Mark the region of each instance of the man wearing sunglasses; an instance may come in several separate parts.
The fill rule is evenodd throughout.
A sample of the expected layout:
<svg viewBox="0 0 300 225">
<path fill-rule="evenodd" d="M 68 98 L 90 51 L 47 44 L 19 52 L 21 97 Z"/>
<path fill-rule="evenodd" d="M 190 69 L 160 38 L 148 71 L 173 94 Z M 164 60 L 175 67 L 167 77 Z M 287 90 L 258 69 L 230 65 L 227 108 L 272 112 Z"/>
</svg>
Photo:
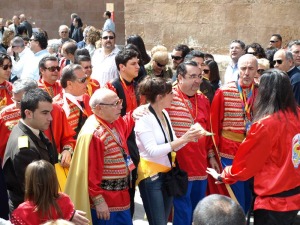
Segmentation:
<svg viewBox="0 0 300 225">
<path fill-rule="evenodd" d="M 115 60 L 117 67 L 119 71 L 119 77 L 112 80 L 106 84 L 108 88 L 116 92 L 119 98 L 124 100 L 123 101 L 121 113 L 121 116 L 123 116 L 127 113 L 132 111 L 138 107 L 139 103 L 139 96 L 136 96 L 136 89 L 135 85 L 133 81 L 138 75 L 139 69 L 140 68 L 139 63 L 138 54 L 135 50 L 129 49 L 125 49 L 117 53 Z M 130 135 L 127 140 L 127 143 L 131 159 L 132 159 L 134 164 L 137 168 L 139 161 L 139 152 L 135 140 L 135 134 L 133 129 Z M 134 213 L 134 207 L 135 185 L 137 177 L 137 169 L 132 170 L 132 177 L 131 184 L 129 189 L 131 204 L 130 208 L 131 210 L 131 217 Z"/>
<path fill-rule="evenodd" d="M 287 73 L 290 79 L 293 88 L 293 92 L 298 105 L 300 105 L 300 71 L 295 65 L 293 58 L 293 54 L 289 51 L 283 50 L 285 49 L 279 49 L 274 55 L 273 61 L 274 63 L 274 67 L 283 71 Z"/>
<path fill-rule="evenodd" d="M 53 98 L 57 95 L 61 93 L 62 89 L 62 88 L 58 79 L 59 77 L 60 68 L 58 65 L 58 59 L 54 56 L 47 56 L 43 58 L 42 58 L 39 64 L 40 78 L 38 82 L 38 87 L 46 91 Z"/>
<path fill-rule="evenodd" d="M 278 48 L 276 49 L 281 49 L 282 45 L 282 38 L 280 34 L 273 34 L 270 39 L 268 48 L 271 49 Z"/>
<path fill-rule="evenodd" d="M 5 54 L 0 53 L 0 110 L 7 105 L 13 103 L 11 97 L 12 99 L 12 84 L 8 81 L 10 77 L 11 73 L 12 65 L 12 61 L 10 56 Z"/>
<path fill-rule="evenodd" d="M 118 70 L 115 61 L 115 57 L 119 51 L 119 50 L 115 45 L 115 39 L 116 37 L 114 32 L 110 30 L 107 30 L 102 32 L 101 42 L 102 48 L 95 50 L 94 54 L 92 58 L 93 72 L 91 76 L 91 78 L 95 79 L 99 82 L 101 87 L 105 87 L 103 86 L 109 81 L 113 79 L 118 77 Z"/>
<path fill-rule="evenodd" d="M 188 46 L 183 44 L 178 44 L 180 45 L 176 45 L 171 54 L 172 64 L 172 68 L 174 72 L 173 75 L 174 79 L 173 79 L 175 82 L 176 78 L 176 70 L 179 64 L 183 62 L 185 57 L 190 51 L 189 47 Z"/>
<path fill-rule="evenodd" d="M 63 89 L 61 93 L 54 97 L 54 102 L 60 105 L 64 110 L 68 120 L 69 124 L 76 133 L 74 137 L 76 139 L 79 132 L 84 123 L 88 116 L 92 115 L 91 109 L 89 105 L 90 96 L 86 94 L 87 81 L 87 77 L 84 72 L 83 68 L 77 64 L 72 64 L 67 66 L 62 70 L 62 74 L 60 80 L 61 85 Z"/>
<path fill-rule="evenodd" d="M 17 54 L 18 54 L 19 58 L 18 62 L 14 60 L 14 57 L 12 57 L 12 61 L 13 65 L 12 72 L 10 80 L 12 81 L 16 80 L 20 78 L 24 68 L 26 64 L 34 59 L 34 55 L 32 51 L 27 47 L 25 45 L 24 40 L 20 37 L 15 37 L 12 41 L 12 51 Z"/>
</svg>

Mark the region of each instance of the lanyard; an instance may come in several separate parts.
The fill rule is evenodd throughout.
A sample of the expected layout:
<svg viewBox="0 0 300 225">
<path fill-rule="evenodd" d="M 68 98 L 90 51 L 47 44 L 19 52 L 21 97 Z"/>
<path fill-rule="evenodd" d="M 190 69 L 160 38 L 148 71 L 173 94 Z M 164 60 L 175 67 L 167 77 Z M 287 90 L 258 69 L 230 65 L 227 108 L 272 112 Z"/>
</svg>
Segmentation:
<svg viewBox="0 0 300 225">
<path fill-rule="evenodd" d="M 244 114 L 248 119 L 250 122 L 251 120 L 251 111 L 252 103 L 251 105 L 252 100 L 252 96 L 254 91 L 254 85 L 252 82 L 251 88 L 247 96 L 246 95 L 238 82 L 236 82 L 239 93 L 241 100 L 242 107 Z"/>
<path fill-rule="evenodd" d="M 181 90 L 180 89 L 178 86 L 178 92 L 182 101 L 185 105 L 185 106 L 188 110 L 193 120 L 193 124 L 194 123 L 197 117 L 198 111 L 198 103 L 196 94 L 194 95 L 195 101 L 195 105 L 196 109 L 193 111 L 195 111 L 195 115 L 192 110 L 188 105 L 186 102 Z M 189 99 L 188 101 L 190 101 Z"/>
</svg>

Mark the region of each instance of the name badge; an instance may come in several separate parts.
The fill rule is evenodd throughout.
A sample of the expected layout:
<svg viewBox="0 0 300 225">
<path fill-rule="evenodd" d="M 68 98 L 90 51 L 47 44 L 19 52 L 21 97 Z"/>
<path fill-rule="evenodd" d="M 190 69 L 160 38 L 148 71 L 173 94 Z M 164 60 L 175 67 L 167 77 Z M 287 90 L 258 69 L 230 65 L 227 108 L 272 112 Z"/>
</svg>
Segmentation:
<svg viewBox="0 0 300 225">
<path fill-rule="evenodd" d="M 134 170 L 136 168 L 132 160 L 131 161 L 131 157 L 128 155 L 127 154 L 126 160 L 126 164 L 129 170 L 130 171 Z"/>
</svg>

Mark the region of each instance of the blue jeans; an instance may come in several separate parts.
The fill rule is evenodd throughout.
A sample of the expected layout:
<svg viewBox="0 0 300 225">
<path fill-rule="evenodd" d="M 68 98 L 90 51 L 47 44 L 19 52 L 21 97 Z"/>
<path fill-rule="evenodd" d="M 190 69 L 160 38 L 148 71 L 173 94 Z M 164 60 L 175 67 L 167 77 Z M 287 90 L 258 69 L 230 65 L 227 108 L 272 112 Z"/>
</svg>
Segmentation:
<svg viewBox="0 0 300 225">
<path fill-rule="evenodd" d="M 173 225 L 191 225 L 192 223 L 193 212 L 197 205 L 199 201 L 203 199 L 206 196 L 207 180 L 198 180 L 194 181 L 189 181 L 188 184 L 188 188 L 187 193 L 183 196 L 179 197 L 175 197 L 173 202 L 174 204 L 174 214 Z"/>
<path fill-rule="evenodd" d="M 131 216 L 130 209 L 123 211 L 110 212 L 110 219 L 108 220 L 99 219 L 97 218 L 97 214 L 95 209 L 91 209 L 91 212 L 93 225 L 133 225 Z"/>
<path fill-rule="evenodd" d="M 164 173 L 160 173 L 150 178 L 150 177 L 143 180 L 139 183 L 139 189 L 145 211 L 148 219 L 149 225 L 167 225 L 168 219 L 172 206 L 173 197 L 168 196 L 166 192 L 164 191 L 163 186 L 165 175 Z"/>
<path fill-rule="evenodd" d="M 250 184 L 249 181 L 239 181 L 229 186 L 233 189 L 232 190 L 240 205 L 243 209 L 246 215 L 251 205 L 251 200 L 252 196 L 250 188 Z M 227 165 L 228 166 L 232 165 L 233 160 L 231 159 L 223 158 L 222 156 L 221 160 L 222 166 L 224 169 Z"/>
</svg>

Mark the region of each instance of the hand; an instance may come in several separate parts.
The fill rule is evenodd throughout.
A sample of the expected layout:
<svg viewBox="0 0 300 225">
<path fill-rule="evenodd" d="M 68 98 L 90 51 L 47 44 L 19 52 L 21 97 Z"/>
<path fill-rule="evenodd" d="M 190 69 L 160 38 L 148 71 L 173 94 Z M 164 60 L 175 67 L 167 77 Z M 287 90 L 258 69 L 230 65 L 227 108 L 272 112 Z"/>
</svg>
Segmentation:
<svg viewBox="0 0 300 225">
<path fill-rule="evenodd" d="M 182 137 L 188 142 L 197 142 L 199 138 L 203 136 L 203 135 L 199 133 L 199 130 L 198 130 L 193 127 L 191 127 Z"/>
<path fill-rule="evenodd" d="M 135 120 L 137 120 L 142 117 L 142 116 L 147 114 L 150 113 L 149 108 L 148 110 L 148 105 L 146 104 L 147 105 L 142 105 L 138 107 L 133 111 L 132 116 L 135 122 Z"/>
<path fill-rule="evenodd" d="M 86 218 L 86 213 L 82 211 L 78 210 L 76 210 L 73 217 L 71 221 L 76 225 L 88 225 L 90 221 Z"/>
<path fill-rule="evenodd" d="M 71 154 L 68 150 L 64 150 L 61 154 L 61 161 L 60 163 L 62 167 L 69 168 L 70 166 L 71 158 Z"/>
<path fill-rule="evenodd" d="M 219 173 L 220 173 L 220 169 L 218 164 L 214 156 L 209 159 L 209 160 L 211 167 Z"/>
<path fill-rule="evenodd" d="M 110 213 L 107 205 L 105 201 L 101 203 L 100 204 L 95 206 L 96 210 L 97 216 L 98 219 L 109 220 L 110 218 Z"/>
<path fill-rule="evenodd" d="M 206 172 L 212 176 L 216 181 L 220 175 L 215 169 L 211 168 L 207 168 Z"/>
</svg>

